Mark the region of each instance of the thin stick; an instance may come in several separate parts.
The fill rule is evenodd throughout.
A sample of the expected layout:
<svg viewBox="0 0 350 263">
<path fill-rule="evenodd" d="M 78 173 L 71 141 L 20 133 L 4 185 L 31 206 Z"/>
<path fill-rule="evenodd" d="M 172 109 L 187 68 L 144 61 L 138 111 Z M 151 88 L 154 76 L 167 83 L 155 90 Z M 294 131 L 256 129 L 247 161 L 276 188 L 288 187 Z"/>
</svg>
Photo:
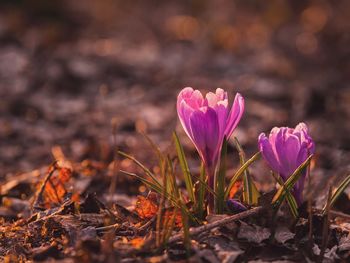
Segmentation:
<svg viewBox="0 0 350 263">
<path fill-rule="evenodd" d="M 107 231 L 113 229 L 114 229 L 118 228 L 122 225 L 118 223 L 115 224 L 101 227 L 96 227 L 95 230 L 98 231 Z"/>
<path fill-rule="evenodd" d="M 330 210 L 329 212 L 330 216 L 335 217 L 340 217 L 347 220 L 350 220 L 350 215 L 337 211 L 333 210 Z"/>
<path fill-rule="evenodd" d="M 242 219 L 259 213 L 263 211 L 263 207 L 260 206 L 234 215 L 227 216 L 227 217 L 208 224 L 199 227 L 193 228 L 192 227 L 189 231 L 190 236 L 195 236 L 204 232 L 210 231 L 210 230 L 215 228 L 226 224 L 232 221 L 234 221 Z M 170 238 L 168 243 L 174 243 L 179 241 L 183 239 L 183 234 L 182 232 Z"/>
<path fill-rule="evenodd" d="M 42 195 L 45 189 L 45 187 L 47 183 L 50 179 L 55 171 L 56 171 L 57 167 L 56 168 L 57 160 L 56 160 L 50 165 L 48 173 L 39 189 L 38 193 L 36 196 L 35 200 L 33 204 L 33 210 L 37 210 L 40 208 L 39 204 L 42 200 Z"/>
</svg>

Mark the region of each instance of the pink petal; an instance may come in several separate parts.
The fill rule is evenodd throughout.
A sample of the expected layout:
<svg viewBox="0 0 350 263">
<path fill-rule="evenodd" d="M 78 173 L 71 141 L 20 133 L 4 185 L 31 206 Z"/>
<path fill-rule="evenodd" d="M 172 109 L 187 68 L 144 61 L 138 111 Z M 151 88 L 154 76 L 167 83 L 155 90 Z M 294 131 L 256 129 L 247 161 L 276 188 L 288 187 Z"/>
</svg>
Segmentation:
<svg viewBox="0 0 350 263">
<path fill-rule="evenodd" d="M 225 131 L 225 135 L 228 139 L 231 136 L 234 130 L 237 126 L 243 114 L 244 110 L 244 98 L 238 93 L 237 93 L 234 100 L 230 113 L 227 119 Z"/>
<path fill-rule="evenodd" d="M 264 133 L 261 133 L 259 136 L 258 141 L 259 149 L 262 153 L 263 156 L 266 161 L 274 171 L 279 173 L 280 171 L 280 165 L 277 158 L 276 157 L 271 144 L 269 140 Z"/>
<path fill-rule="evenodd" d="M 179 93 L 177 101 L 177 106 L 179 107 L 182 101 L 185 101 L 188 106 L 194 109 L 197 109 L 203 106 L 204 99 L 200 91 L 196 90 L 192 90 L 194 89 L 190 87 L 186 87 Z"/>
<path fill-rule="evenodd" d="M 205 98 L 204 105 L 214 108 L 218 105 L 223 105 L 227 107 L 228 105 L 228 99 L 227 92 L 221 89 L 217 89 L 216 92 L 217 93 L 209 92 L 207 93 Z"/>
<path fill-rule="evenodd" d="M 278 157 L 281 167 L 281 171 L 280 171 L 285 177 L 289 177 L 294 171 L 298 166 L 297 163 L 297 158 L 299 153 L 300 147 L 300 142 L 297 136 L 288 133 L 288 129 L 286 128 L 281 128 L 280 132 L 277 134 L 276 139 L 275 146 Z"/>
<path fill-rule="evenodd" d="M 183 99 L 179 105 L 178 103 L 177 113 L 178 111 L 178 116 L 182 125 L 184 130 L 188 136 L 192 139 L 190 129 L 190 117 L 194 110 L 190 107 L 188 106 L 184 100 Z"/>
<path fill-rule="evenodd" d="M 191 133 L 193 141 L 196 147 L 203 159 L 206 164 L 210 166 L 216 162 L 218 151 L 221 143 L 219 140 L 219 131 L 218 118 L 215 110 L 209 107 L 207 107 L 205 112 L 201 111 L 194 111 L 190 117 L 190 121 Z"/>
</svg>

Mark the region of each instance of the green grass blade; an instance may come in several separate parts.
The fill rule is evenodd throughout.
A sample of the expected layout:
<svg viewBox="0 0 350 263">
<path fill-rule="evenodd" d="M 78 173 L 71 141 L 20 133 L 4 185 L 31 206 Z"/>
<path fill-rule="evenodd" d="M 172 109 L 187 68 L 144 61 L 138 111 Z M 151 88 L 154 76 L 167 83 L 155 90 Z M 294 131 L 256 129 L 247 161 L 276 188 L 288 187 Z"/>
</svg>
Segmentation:
<svg viewBox="0 0 350 263">
<path fill-rule="evenodd" d="M 126 171 L 120 170 L 120 172 L 130 176 L 134 177 L 138 179 L 148 187 L 156 192 L 161 195 L 165 195 L 164 194 L 162 186 L 158 186 L 154 183 L 148 180 L 141 176 L 134 173 L 131 173 Z M 165 196 L 169 201 L 171 201 L 174 206 L 180 209 L 184 209 L 186 212 L 189 218 L 191 218 L 193 221 L 198 222 L 198 221 L 190 212 L 186 206 L 182 207 L 184 206 L 181 204 L 179 204 L 177 197 L 172 194 L 170 194 L 166 193 Z"/>
<path fill-rule="evenodd" d="M 240 177 L 247 168 L 255 161 L 260 158 L 261 154 L 262 153 L 258 152 L 255 154 L 241 166 L 233 176 L 230 181 L 228 186 L 225 191 L 225 194 L 224 199 L 226 200 L 228 198 L 230 191 L 234 184 Z"/>
<path fill-rule="evenodd" d="M 175 131 L 173 134 L 173 136 L 177 153 L 179 160 L 180 165 L 183 175 L 186 187 L 189 197 L 189 198 L 192 202 L 196 202 L 195 197 L 193 184 L 191 174 L 188 165 L 183 148 L 181 143 Z"/>
<path fill-rule="evenodd" d="M 178 212 L 178 208 L 175 208 L 173 212 L 173 214 L 171 218 L 170 219 L 170 223 L 168 222 L 164 225 L 168 226 L 168 229 L 166 229 L 165 238 L 164 236 L 163 246 L 166 246 L 167 243 L 173 233 L 173 232 L 175 225 L 175 220 Z"/>
<path fill-rule="evenodd" d="M 162 187 L 161 185 L 158 185 L 149 180 L 148 180 L 142 176 L 139 175 L 134 173 L 129 172 L 122 170 L 119 171 L 122 173 L 128 175 L 132 177 L 134 177 L 138 179 L 148 187 L 158 193 L 162 195 L 163 194 Z"/>
<path fill-rule="evenodd" d="M 348 186 L 349 186 L 350 182 L 350 175 L 348 175 L 341 183 L 332 196 L 330 200 L 330 205 L 329 203 L 330 209 L 333 206 L 339 197 Z M 326 206 L 325 206 L 322 211 L 323 216 L 325 213 L 326 215 Z"/>
<path fill-rule="evenodd" d="M 288 191 L 286 197 L 290 210 L 294 218 L 298 218 L 298 206 L 296 201 L 294 197 L 290 192 L 291 191 Z"/>
<path fill-rule="evenodd" d="M 168 167 L 167 172 L 168 170 L 167 178 L 169 178 L 169 183 L 172 189 L 172 194 L 170 195 L 174 197 L 174 200 L 172 200 L 174 206 L 176 206 L 180 208 L 182 213 L 186 213 L 187 218 L 192 218 L 190 219 L 196 222 L 199 222 L 193 215 L 189 210 L 185 204 L 182 200 L 181 192 L 178 187 L 176 181 L 175 173 L 174 173 L 172 160 L 171 159 L 168 155 L 167 157 L 167 163 Z"/>
<path fill-rule="evenodd" d="M 272 203 L 273 205 L 277 205 L 281 204 L 284 199 L 286 195 L 286 191 L 290 191 L 302 175 L 302 173 L 309 164 L 313 156 L 314 155 L 310 155 L 293 173 L 287 180 L 283 185 L 277 192 L 273 198 Z"/>
<path fill-rule="evenodd" d="M 156 184 L 161 188 L 161 185 L 154 174 L 146 167 L 140 162 L 135 158 L 132 156 L 125 153 L 121 151 L 118 151 L 119 154 L 126 158 L 131 160 L 132 161 L 146 173 L 153 181 Z"/>
<path fill-rule="evenodd" d="M 260 194 L 255 185 L 249 173 L 249 169 L 247 167 L 243 173 L 243 202 L 249 205 L 255 205 L 258 203 L 258 199 L 260 196 Z M 240 162 L 242 167 L 244 165 L 246 156 L 244 151 L 237 138 L 235 136 L 235 144 L 236 148 L 239 153 Z"/>
<path fill-rule="evenodd" d="M 215 202 L 217 213 L 222 215 L 224 208 L 225 185 L 225 181 L 227 166 L 226 167 L 227 158 L 227 142 L 226 138 L 224 138 L 220 156 L 220 164 L 219 169 L 216 180 L 216 188 L 214 191 L 216 194 L 216 204 Z"/>
<path fill-rule="evenodd" d="M 149 144 L 153 150 L 156 154 L 159 160 L 163 159 L 163 157 L 162 153 L 159 148 L 147 134 L 143 132 L 140 132 L 140 133 L 145 139 Z"/>
<path fill-rule="evenodd" d="M 299 213 L 298 212 L 298 206 L 294 197 L 289 190 L 286 189 L 286 198 L 291 212 L 294 218 L 298 218 Z M 272 172 L 272 174 L 275 179 L 282 188 L 284 184 L 284 183 L 281 177 Z"/>
<path fill-rule="evenodd" d="M 183 228 L 184 238 L 184 242 L 187 252 L 189 252 L 191 247 L 191 242 L 190 238 L 188 214 L 184 208 L 182 207 L 186 207 L 184 202 L 180 194 L 179 198 L 179 202 L 180 201 L 182 205 L 181 214 Z"/>
<path fill-rule="evenodd" d="M 120 172 L 130 176 L 138 179 L 147 186 L 147 187 L 161 195 L 164 195 L 163 188 L 162 186 L 159 186 L 152 182 L 137 174 L 128 172 L 126 171 L 120 170 Z M 175 203 L 176 199 L 175 200 L 174 196 L 170 195 L 166 192 L 164 197 L 171 201 Z"/>
<path fill-rule="evenodd" d="M 200 173 L 200 177 L 199 184 L 197 200 L 196 213 L 200 219 L 203 219 L 204 215 L 205 199 L 206 188 L 210 188 L 207 185 L 206 181 L 205 183 L 206 177 L 205 167 L 203 163 L 201 163 Z"/>
<path fill-rule="evenodd" d="M 203 178 L 205 179 L 202 179 L 200 175 L 200 177 L 194 175 L 193 177 L 197 180 L 198 180 L 199 184 L 201 184 L 204 188 L 205 186 L 205 190 L 206 190 L 214 196 L 217 197 L 217 193 L 212 189 L 210 188 L 205 180 L 206 180 L 205 175 Z"/>
</svg>

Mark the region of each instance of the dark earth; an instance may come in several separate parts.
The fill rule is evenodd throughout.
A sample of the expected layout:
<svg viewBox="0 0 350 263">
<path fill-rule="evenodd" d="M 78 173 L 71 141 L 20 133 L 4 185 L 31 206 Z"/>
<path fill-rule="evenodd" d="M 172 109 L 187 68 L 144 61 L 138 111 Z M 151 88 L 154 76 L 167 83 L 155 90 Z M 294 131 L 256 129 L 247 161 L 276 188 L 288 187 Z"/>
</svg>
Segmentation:
<svg viewBox="0 0 350 263">
<path fill-rule="evenodd" d="M 315 199 L 315 208 L 323 208 L 330 185 L 336 185 L 350 173 L 350 2 L 346 0 L 328 1 L 275 0 L 269 1 L 247 0 L 116 1 L 3 0 L 0 4 L 0 177 L 2 229 L 0 235 L 0 259 L 8 262 L 55 259 L 59 260 L 93 262 L 150 262 L 177 260 L 186 260 L 182 243 L 171 247 L 164 253 L 144 250 L 138 253 L 127 247 L 130 236 L 124 233 L 127 240 L 122 245 L 107 241 L 115 237 L 91 229 L 105 225 L 103 219 L 113 202 L 128 208 L 134 205 L 137 195 L 149 192 L 135 180 L 118 173 L 115 194 L 107 194 L 114 173 L 113 158 L 118 158 L 118 168 L 135 170 L 134 166 L 113 152 L 117 148 L 131 154 L 151 168 L 157 161 L 150 146 L 139 132 L 146 132 L 162 150 L 173 152 L 172 133 L 175 129 L 179 134 L 190 160 L 191 170 L 198 172 L 198 159 L 195 149 L 185 135 L 178 121 L 175 107 L 177 94 L 184 87 L 189 86 L 206 91 L 222 88 L 228 90 L 231 99 L 239 91 L 246 99 L 245 115 L 234 133 L 250 157 L 257 151 L 257 137 L 262 132 L 267 132 L 274 126 L 294 126 L 302 121 L 309 125 L 311 135 L 316 143 L 316 154 L 313 164 L 311 193 Z M 201 238 L 188 258 L 194 262 L 264 262 L 284 259 L 299 262 L 313 259 L 291 241 L 296 233 L 283 229 L 278 244 L 260 244 L 269 238 L 270 230 L 253 218 L 232 225 Z M 14 231 L 12 236 L 5 236 L 4 229 L 17 220 L 26 220 L 34 215 L 31 209 L 39 185 L 45 177 L 51 163 L 59 157 L 74 165 L 73 184 L 81 196 L 79 212 L 83 214 L 94 214 L 98 219 L 86 219 L 84 228 L 66 209 L 74 209 L 74 200 L 64 201 L 58 208 L 61 212 L 46 210 L 48 219 L 32 218 L 33 225 L 17 223 L 24 229 L 21 233 Z M 350 243 L 346 233 L 350 232 L 349 217 L 340 224 L 341 231 L 329 243 L 325 262 L 348 262 Z M 251 172 L 257 182 L 268 185 L 273 181 L 264 163 L 260 161 L 252 166 Z M 350 213 L 349 188 L 336 207 L 341 213 Z M 233 171 L 239 167 L 237 152 L 231 143 L 229 147 L 229 168 Z M 229 232 L 234 232 L 243 243 L 231 238 Z M 32 231 L 41 232 L 41 236 L 27 236 Z M 255 250 L 249 251 L 250 243 L 258 244 Z M 130 215 L 123 211 L 124 220 L 130 221 Z M 84 179 L 81 173 L 89 173 L 89 177 Z"/>
</svg>

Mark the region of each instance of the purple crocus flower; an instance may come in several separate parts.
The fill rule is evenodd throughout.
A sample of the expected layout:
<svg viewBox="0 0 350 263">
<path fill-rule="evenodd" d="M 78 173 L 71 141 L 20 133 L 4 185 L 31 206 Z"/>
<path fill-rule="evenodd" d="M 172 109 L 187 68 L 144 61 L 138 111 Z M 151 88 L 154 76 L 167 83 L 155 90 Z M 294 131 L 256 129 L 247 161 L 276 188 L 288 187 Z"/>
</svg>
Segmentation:
<svg viewBox="0 0 350 263">
<path fill-rule="evenodd" d="M 268 137 L 263 133 L 260 134 L 258 141 L 259 147 L 263 156 L 273 171 L 277 172 L 285 182 L 293 173 L 309 156 L 315 152 L 315 145 L 312 139 L 309 135 L 307 125 L 304 123 L 300 123 L 294 128 L 283 127 L 279 128 L 276 127 L 271 130 L 269 137 Z M 293 194 L 295 197 L 298 204 L 300 205 L 303 200 L 303 191 L 306 172 L 304 173 L 294 187 Z"/>
<path fill-rule="evenodd" d="M 186 87 L 179 93 L 177 101 L 177 112 L 182 125 L 186 133 L 193 142 L 206 166 L 209 167 L 215 166 L 222 144 L 224 136 L 230 137 L 241 119 L 244 109 L 244 98 L 238 93 L 237 93 L 231 109 L 229 106 L 227 93 L 222 89 L 218 88 L 215 93 L 209 92 L 204 99 L 199 90 L 194 90 L 190 87 Z"/>
<path fill-rule="evenodd" d="M 210 92 L 206 94 L 205 99 L 199 90 L 194 90 L 190 87 L 186 87 L 179 93 L 177 101 L 177 112 L 182 125 L 186 133 L 192 141 L 205 165 L 208 176 L 208 184 L 213 189 L 215 172 L 224 137 L 229 138 L 238 124 L 242 116 L 244 109 L 244 98 L 237 92 L 232 107 L 229 106 L 227 91 L 218 88 L 215 93 Z"/>
</svg>

